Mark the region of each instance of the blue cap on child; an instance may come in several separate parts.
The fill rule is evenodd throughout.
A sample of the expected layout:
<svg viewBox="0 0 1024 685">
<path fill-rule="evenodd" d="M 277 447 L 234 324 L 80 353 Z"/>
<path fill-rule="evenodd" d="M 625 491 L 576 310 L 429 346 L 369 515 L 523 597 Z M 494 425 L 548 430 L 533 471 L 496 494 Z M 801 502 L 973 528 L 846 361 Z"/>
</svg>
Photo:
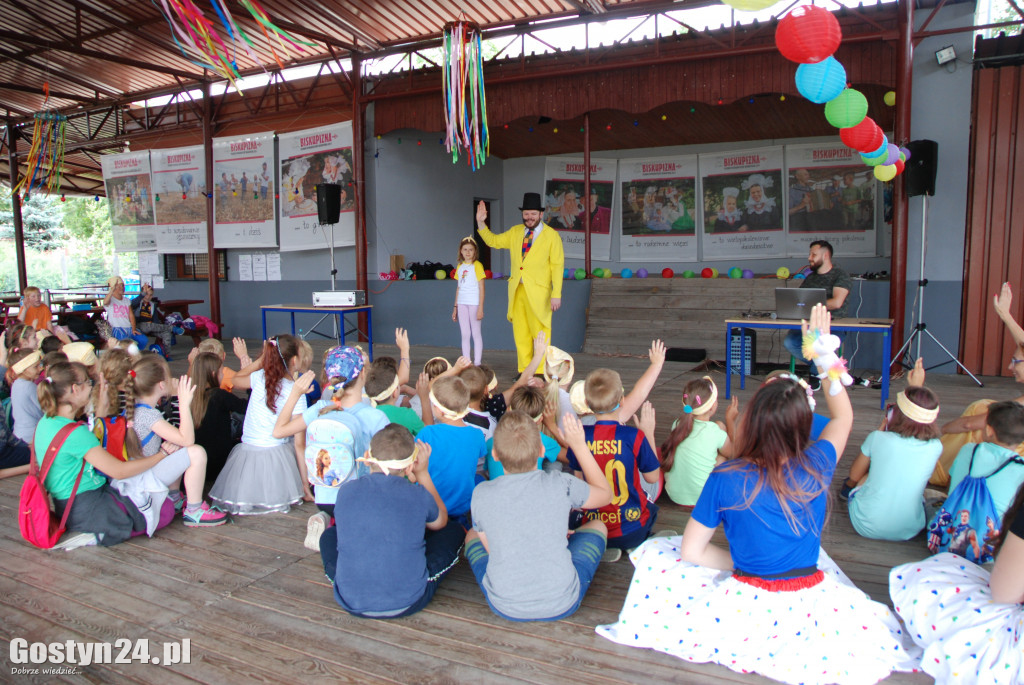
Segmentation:
<svg viewBox="0 0 1024 685">
<path fill-rule="evenodd" d="M 350 381 L 357 377 L 362 370 L 364 365 L 363 357 L 361 351 L 356 348 L 343 346 L 336 346 L 329 351 L 324 363 L 325 374 L 328 379 L 339 378 L 346 382 Z"/>
</svg>

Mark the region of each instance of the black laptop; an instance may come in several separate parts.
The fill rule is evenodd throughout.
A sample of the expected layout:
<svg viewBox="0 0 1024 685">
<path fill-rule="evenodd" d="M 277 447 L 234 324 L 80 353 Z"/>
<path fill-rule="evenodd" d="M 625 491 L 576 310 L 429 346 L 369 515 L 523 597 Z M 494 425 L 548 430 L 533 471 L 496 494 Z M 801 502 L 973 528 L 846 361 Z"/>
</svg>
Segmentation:
<svg viewBox="0 0 1024 685">
<path fill-rule="evenodd" d="M 776 309 L 777 319 L 798 320 L 809 318 L 811 309 L 818 303 L 825 304 L 827 299 L 825 288 L 787 288 L 781 287 L 775 289 Z"/>
</svg>

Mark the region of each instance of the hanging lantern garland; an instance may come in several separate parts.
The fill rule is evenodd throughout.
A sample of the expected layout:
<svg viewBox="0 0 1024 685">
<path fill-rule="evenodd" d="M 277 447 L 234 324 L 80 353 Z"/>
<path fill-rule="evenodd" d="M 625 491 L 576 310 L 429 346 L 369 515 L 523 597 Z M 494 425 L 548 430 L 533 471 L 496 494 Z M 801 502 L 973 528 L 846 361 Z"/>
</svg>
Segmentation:
<svg viewBox="0 0 1024 685">
<path fill-rule="evenodd" d="M 445 142 L 446 148 L 452 155 L 453 164 L 458 161 L 460 150 L 467 152 L 467 162 L 475 172 L 486 162 L 490 145 L 486 108 L 486 99 L 484 83 L 481 33 L 475 25 L 463 20 L 445 25 L 443 35 L 443 90 L 446 127 Z"/>
<path fill-rule="evenodd" d="M 47 194 L 60 188 L 62 178 L 65 147 L 66 116 L 54 113 L 35 113 L 32 142 L 27 159 L 28 172 L 21 179 L 14 189 L 15 194 L 23 189 L 27 198 L 36 188 L 44 189 Z"/>
</svg>

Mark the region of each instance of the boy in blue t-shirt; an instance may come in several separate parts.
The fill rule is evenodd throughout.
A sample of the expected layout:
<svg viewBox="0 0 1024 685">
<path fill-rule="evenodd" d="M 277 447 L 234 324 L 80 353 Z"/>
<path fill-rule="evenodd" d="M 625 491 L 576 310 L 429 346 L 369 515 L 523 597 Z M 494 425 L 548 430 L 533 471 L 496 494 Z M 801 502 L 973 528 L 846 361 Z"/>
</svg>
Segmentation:
<svg viewBox="0 0 1024 685">
<path fill-rule="evenodd" d="M 968 474 L 969 469 L 974 477 L 986 476 L 986 483 L 995 506 L 998 519 L 1002 518 L 1013 501 L 1018 488 L 1024 483 L 1024 461 L 1015 450 L 1024 440 L 1024 406 L 1015 401 L 1002 401 L 989 404 L 984 431 L 987 441 L 978 445 L 968 444 L 961 449 L 951 467 L 949 489 L 951 493 Z M 992 477 L 987 477 L 1008 461 L 1012 462 Z"/>
<path fill-rule="evenodd" d="M 448 519 L 446 508 L 429 476 L 430 446 L 414 440 L 407 428 L 392 423 L 375 434 L 362 459 L 372 471 L 366 476 L 346 482 L 339 488 L 335 510 L 337 525 L 327 528 L 320 537 L 319 546 L 326 575 L 332 580 L 336 602 L 350 614 L 365 618 L 395 618 L 415 613 L 427 605 L 435 593 L 439 580 L 457 561 L 464 537 L 463 527 Z"/>
<path fill-rule="evenodd" d="M 458 377 L 447 376 L 436 379 L 429 394 L 429 400 L 439 416 L 437 423 L 423 428 L 418 435 L 419 439 L 431 446 L 433 458 L 430 463 L 430 475 L 451 517 L 468 528 L 468 517 L 478 464 L 486 456 L 485 439 L 482 431 L 468 425 L 462 420 L 467 411 L 470 395 L 465 383 Z"/>
<path fill-rule="evenodd" d="M 539 388 L 524 386 L 516 389 L 512 395 L 509 408 L 523 412 L 532 418 L 535 423 L 539 424 L 546 418 L 545 409 L 546 402 L 544 394 Z M 543 449 L 543 454 L 537 458 L 537 469 L 549 468 L 555 471 L 562 471 L 559 461 L 566 462 L 565 450 L 556 439 L 541 431 L 540 436 Z M 504 474 L 505 470 L 502 464 L 493 454 L 493 438 L 488 440 L 486 444 L 487 454 L 487 466 L 488 478 L 492 480 Z M 551 424 L 557 431 L 557 425 L 552 414 Z"/>
<path fill-rule="evenodd" d="M 658 483 L 660 476 L 660 463 L 642 430 L 619 423 L 619 407 L 623 392 L 621 379 L 618 373 L 609 369 L 597 369 L 589 374 L 585 382 L 584 389 L 587 404 L 594 413 L 596 420 L 594 425 L 585 427 L 585 435 L 589 449 L 608 479 L 614 494 L 612 503 L 597 510 L 585 511 L 585 517 L 591 520 L 601 520 L 608 527 L 608 548 L 631 549 L 642 543 L 649 535 L 659 509 L 644 493 L 641 479 L 649 483 Z M 580 476 L 581 469 L 575 454 L 571 449 L 568 453 L 569 466 Z"/>
</svg>

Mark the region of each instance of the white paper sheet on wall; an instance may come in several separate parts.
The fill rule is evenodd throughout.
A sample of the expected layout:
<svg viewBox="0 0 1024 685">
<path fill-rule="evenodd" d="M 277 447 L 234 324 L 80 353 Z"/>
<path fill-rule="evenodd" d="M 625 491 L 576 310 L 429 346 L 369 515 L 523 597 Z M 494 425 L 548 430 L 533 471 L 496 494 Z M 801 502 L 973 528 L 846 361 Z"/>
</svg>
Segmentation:
<svg viewBox="0 0 1024 685">
<path fill-rule="evenodd" d="M 255 254 L 252 259 L 253 263 L 253 281 L 267 281 L 267 254 Z"/>
<path fill-rule="evenodd" d="M 154 289 L 163 289 L 165 286 L 165 280 L 163 276 L 155 275 L 152 278 L 152 285 Z"/>
<path fill-rule="evenodd" d="M 239 255 L 239 281 L 253 281 L 253 270 L 252 255 L 244 254 Z"/>
<path fill-rule="evenodd" d="M 280 253 L 269 253 L 267 256 L 267 270 L 268 280 L 273 281 L 282 281 L 281 268 L 281 257 Z"/>
</svg>

